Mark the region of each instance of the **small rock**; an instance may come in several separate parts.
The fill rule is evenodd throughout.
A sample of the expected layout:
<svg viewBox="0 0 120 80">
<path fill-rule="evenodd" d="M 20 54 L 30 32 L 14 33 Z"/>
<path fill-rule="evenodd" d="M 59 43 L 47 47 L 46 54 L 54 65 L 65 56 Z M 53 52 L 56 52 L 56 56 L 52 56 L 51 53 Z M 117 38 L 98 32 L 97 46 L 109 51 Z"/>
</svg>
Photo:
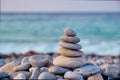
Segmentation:
<svg viewBox="0 0 120 80">
<path fill-rule="evenodd" d="M 46 79 L 56 80 L 56 79 L 55 75 L 49 72 L 42 72 L 39 76 L 38 80 L 39 79 L 43 79 L 48 80 Z"/>
<path fill-rule="evenodd" d="M 63 79 L 63 76 L 61 75 L 56 75 L 57 80 L 59 79 Z"/>
<path fill-rule="evenodd" d="M 0 79 L 7 78 L 8 76 L 9 75 L 4 72 L 0 72 Z"/>
<path fill-rule="evenodd" d="M 44 72 L 48 72 L 48 68 L 47 67 L 43 67 L 39 69 L 41 70 L 39 71 Z"/>
<path fill-rule="evenodd" d="M 87 80 L 104 80 L 101 74 L 97 73 L 98 74 L 95 74 L 91 76 L 89 76 Z"/>
<path fill-rule="evenodd" d="M 17 65 L 14 69 L 14 71 L 23 71 L 27 70 L 32 66 L 28 63 L 23 63 L 25 64 L 22 64 L 18 66 Z"/>
<path fill-rule="evenodd" d="M 39 68 L 37 67 L 33 68 L 31 68 L 32 75 L 30 76 L 32 77 L 28 78 L 32 80 L 33 79 L 38 79 L 40 73 L 41 73 Z"/>
<path fill-rule="evenodd" d="M 29 63 L 29 57 L 24 57 L 21 62 L 21 64 L 28 63 Z"/>
<path fill-rule="evenodd" d="M 26 78 L 24 74 L 23 73 L 19 73 L 14 79 L 16 79 L 25 80 Z"/>
<path fill-rule="evenodd" d="M 76 51 L 77 50 L 72 50 L 64 48 L 60 48 L 59 51 L 60 54 L 64 56 L 71 57 L 79 57 L 83 55 L 83 52 L 78 50 Z"/>
<path fill-rule="evenodd" d="M 76 32 L 70 28 L 66 28 L 64 31 L 64 32 L 67 36 L 71 36 L 72 37 L 76 36 Z"/>
<path fill-rule="evenodd" d="M 34 55 L 30 57 L 29 60 L 30 64 L 34 67 L 42 67 L 46 65 L 49 61 L 48 62 L 48 57 L 44 55 Z"/>
<path fill-rule="evenodd" d="M 83 77 L 79 74 L 78 73 L 69 71 L 70 72 L 66 72 L 64 75 L 65 80 L 66 79 L 75 80 L 83 80 Z"/>
<path fill-rule="evenodd" d="M 69 43 L 65 42 L 62 41 L 58 43 L 60 46 L 65 48 L 72 49 L 76 49 L 77 50 L 82 48 L 83 47 L 79 44 L 77 44 Z"/>
<path fill-rule="evenodd" d="M 27 71 L 17 71 L 19 72 L 14 72 L 10 75 L 11 79 L 15 78 L 19 73 L 21 73 L 25 75 L 26 79 L 29 79 L 31 75 L 31 73 Z"/>
<path fill-rule="evenodd" d="M 74 72 L 75 72 L 79 73 L 85 77 L 87 77 L 96 73 L 100 71 L 100 68 L 97 66 L 89 64 L 87 64 L 83 66 L 74 70 Z"/>
<path fill-rule="evenodd" d="M 51 66 L 51 68 L 50 66 L 48 70 L 50 70 L 48 71 L 54 74 L 64 74 L 66 72 L 71 70 L 64 68 L 56 66 Z"/>
<path fill-rule="evenodd" d="M 53 60 L 53 64 L 56 66 L 64 67 L 71 68 L 76 68 L 81 66 L 84 65 L 85 61 L 84 57 L 80 57 L 72 58 L 63 56 L 59 56 L 57 57 Z"/>
<path fill-rule="evenodd" d="M 6 64 L 6 61 L 4 59 L 0 59 L 0 67 L 1 67 Z"/>
<path fill-rule="evenodd" d="M 70 43 L 75 43 L 75 44 L 81 41 L 80 40 L 80 39 L 76 37 L 74 37 L 62 36 L 61 39 L 62 41 Z"/>
<path fill-rule="evenodd" d="M 103 72 L 103 74 L 109 77 L 116 78 L 120 78 L 120 66 L 113 64 L 105 64 L 101 66 L 101 68 Z"/>
</svg>

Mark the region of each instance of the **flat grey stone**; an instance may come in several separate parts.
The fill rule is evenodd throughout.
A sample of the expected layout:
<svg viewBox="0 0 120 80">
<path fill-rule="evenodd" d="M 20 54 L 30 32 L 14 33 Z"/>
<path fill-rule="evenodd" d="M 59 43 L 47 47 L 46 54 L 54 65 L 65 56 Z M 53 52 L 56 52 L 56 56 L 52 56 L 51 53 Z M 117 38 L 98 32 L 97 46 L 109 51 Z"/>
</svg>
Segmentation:
<svg viewBox="0 0 120 80">
<path fill-rule="evenodd" d="M 68 71 L 69 71 L 71 70 L 61 67 L 55 66 L 51 66 L 51 68 L 50 66 L 48 70 L 50 73 L 57 74 L 63 74 Z"/>
<path fill-rule="evenodd" d="M 94 74 L 99 72 L 100 70 L 101 69 L 97 66 L 89 64 L 88 64 L 86 65 L 85 65 L 81 67 L 75 69 L 74 72 L 75 72 L 79 73 L 85 77 L 87 77 Z"/>
<path fill-rule="evenodd" d="M 38 79 L 43 80 L 44 79 L 45 80 L 49 79 L 53 80 L 57 80 L 56 79 L 55 75 L 49 72 L 43 72 L 39 75 Z"/>
<path fill-rule="evenodd" d="M 72 37 L 66 36 L 62 36 L 61 39 L 62 41 L 70 43 L 76 43 L 80 42 L 80 39 L 77 37 Z"/>
<path fill-rule="evenodd" d="M 62 41 L 58 43 L 60 46 L 65 48 L 72 49 L 77 49 L 77 50 L 82 48 L 83 47 L 79 44 L 77 44 L 69 43 L 65 42 Z"/>
<path fill-rule="evenodd" d="M 42 55 L 34 55 L 30 57 L 29 60 L 30 64 L 34 67 L 42 67 L 46 65 L 47 63 L 48 65 L 49 59 L 48 61 L 48 56 Z"/>
</svg>

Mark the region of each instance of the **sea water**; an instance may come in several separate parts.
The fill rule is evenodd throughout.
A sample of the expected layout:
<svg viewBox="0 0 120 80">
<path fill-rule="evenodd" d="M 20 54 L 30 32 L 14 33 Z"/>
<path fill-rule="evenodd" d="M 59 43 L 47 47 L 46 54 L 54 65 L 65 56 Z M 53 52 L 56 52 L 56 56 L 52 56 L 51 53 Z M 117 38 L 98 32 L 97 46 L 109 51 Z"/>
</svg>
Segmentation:
<svg viewBox="0 0 120 80">
<path fill-rule="evenodd" d="M 81 44 L 83 48 L 81 49 L 86 53 L 95 53 L 100 54 L 115 55 L 119 55 L 120 53 L 120 13 L 1 13 L 0 20 L 0 53 L 5 53 L 7 54 L 13 52 L 20 53 L 24 53 L 30 50 L 36 51 L 39 52 L 57 52 L 59 48 L 58 44 L 57 44 L 60 40 L 60 36 L 64 35 L 64 29 L 67 27 L 69 27 L 75 30 L 77 34 L 77 38 L 78 36 L 81 40 L 79 44 Z"/>
</svg>

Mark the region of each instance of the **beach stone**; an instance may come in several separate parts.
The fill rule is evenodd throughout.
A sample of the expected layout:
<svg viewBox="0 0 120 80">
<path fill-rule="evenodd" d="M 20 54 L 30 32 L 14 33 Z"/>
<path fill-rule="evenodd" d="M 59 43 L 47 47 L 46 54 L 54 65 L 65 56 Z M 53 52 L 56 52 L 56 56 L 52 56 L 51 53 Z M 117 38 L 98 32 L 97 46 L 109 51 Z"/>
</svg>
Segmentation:
<svg viewBox="0 0 120 80">
<path fill-rule="evenodd" d="M 28 78 L 32 80 L 33 79 L 38 79 L 40 73 L 41 73 L 39 68 L 37 67 L 33 68 L 31 68 L 32 75 L 30 76 L 32 77 Z"/>
<path fill-rule="evenodd" d="M 46 65 L 47 63 L 48 65 L 49 60 L 47 59 L 49 58 L 44 55 L 34 55 L 30 57 L 29 60 L 30 64 L 34 67 L 42 67 Z"/>
<path fill-rule="evenodd" d="M 56 80 L 56 79 L 55 75 L 49 72 L 43 72 L 39 75 L 38 79 L 41 79 L 39 80 L 43 79 L 48 80 L 46 79 Z"/>
<path fill-rule="evenodd" d="M 63 56 L 59 56 L 57 57 L 53 60 L 53 64 L 56 66 L 64 67 L 71 68 L 76 68 L 81 66 L 84 65 L 85 61 L 85 58 L 84 57 L 80 57 L 72 58 Z"/>
<path fill-rule="evenodd" d="M 8 76 L 9 75 L 4 72 L 0 72 L 0 79 L 7 78 Z"/>
<path fill-rule="evenodd" d="M 31 73 L 27 71 L 17 71 L 19 72 L 14 72 L 10 75 L 11 79 L 15 78 L 19 73 L 21 73 L 25 75 L 26 79 L 29 79 L 31 75 Z"/>
<path fill-rule="evenodd" d="M 64 75 L 65 80 L 66 79 L 75 80 L 83 80 L 83 77 L 79 74 L 78 73 L 69 71 L 70 72 L 66 72 Z"/>
<path fill-rule="evenodd" d="M 104 80 L 101 74 L 97 73 L 98 74 L 95 74 L 91 76 L 89 76 L 87 80 Z"/>
<path fill-rule="evenodd" d="M 32 66 L 28 63 L 23 63 L 25 64 L 22 64 L 18 66 L 17 65 L 14 69 L 14 71 L 23 71 L 27 70 Z"/>
<path fill-rule="evenodd" d="M 6 61 L 4 59 L 0 59 L 0 67 L 1 67 L 6 64 Z"/>
<path fill-rule="evenodd" d="M 83 55 L 83 52 L 78 50 L 72 50 L 64 48 L 60 48 L 59 51 L 60 54 L 64 56 L 71 57 L 79 57 Z"/>
<path fill-rule="evenodd" d="M 66 28 L 64 31 L 64 32 L 67 36 L 71 36 L 72 37 L 76 36 L 76 32 L 70 28 Z"/>
<path fill-rule="evenodd" d="M 104 75 L 114 78 L 120 78 L 120 66 L 113 64 L 105 64 L 101 66 L 101 68 L 103 72 Z"/>
<path fill-rule="evenodd" d="M 77 50 L 82 48 L 83 47 L 79 44 L 77 44 L 69 43 L 65 42 L 62 41 L 58 43 L 60 46 L 65 48 L 72 49 L 77 49 Z"/>
<path fill-rule="evenodd" d="M 23 73 L 19 73 L 14 79 L 16 79 L 25 80 L 26 78 L 24 74 Z"/>
<path fill-rule="evenodd" d="M 62 36 L 61 39 L 62 41 L 70 43 L 76 43 L 80 42 L 80 39 L 77 37 L 72 37 L 66 36 Z"/>
<path fill-rule="evenodd" d="M 68 71 L 71 71 L 68 69 L 56 66 L 51 66 L 51 68 L 50 66 L 48 70 L 50 73 L 57 74 L 63 74 Z"/>
<path fill-rule="evenodd" d="M 40 68 L 40 71 L 43 72 L 48 72 L 48 67 L 44 67 Z"/>
<path fill-rule="evenodd" d="M 13 70 L 16 66 L 15 62 L 13 61 L 9 63 L 8 63 L 1 67 L 0 68 L 0 72 L 4 72 L 8 74 L 10 74 L 14 71 Z"/>
<path fill-rule="evenodd" d="M 63 79 L 63 76 L 61 75 L 56 75 L 57 80 L 59 79 Z"/>
<path fill-rule="evenodd" d="M 29 62 L 29 57 L 24 57 L 21 62 L 21 64 L 27 63 L 31 64 Z"/>
<path fill-rule="evenodd" d="M 91 64 L 87 64 L 83 66 L 75 69 L 74 72 L 80 73 L 83 77 L 87 77 L 99 72 L 100 70 L 101 69 L 97 66 Z"/>
</svg>

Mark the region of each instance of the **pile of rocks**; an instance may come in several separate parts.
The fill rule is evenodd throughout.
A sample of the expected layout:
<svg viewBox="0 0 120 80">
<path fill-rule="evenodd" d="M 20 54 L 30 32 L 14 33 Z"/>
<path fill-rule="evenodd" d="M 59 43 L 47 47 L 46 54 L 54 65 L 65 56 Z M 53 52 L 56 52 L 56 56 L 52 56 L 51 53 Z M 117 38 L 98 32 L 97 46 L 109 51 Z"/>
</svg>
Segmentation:
<svg viewBox="0 0 120 80">
<path fill-rule="evenodd" d="M 85 60 L 83 56 L 82 58 L 83 52 L 78 49 L 81 49 L 82 48 L 80 44 L 76 44 L 81 41 L 80 40 L 77 36 L 76 38 L 76 34 L 75 31 L 71 30 L 73 29 L 67 28 L 66 28 L 64 32 L 66 36 L 62 36 L 61 39 L 63 41 L 59 42 L 59 44 L 62 48 L 59 49 L 59 52 L 61 55 L 55 58 L 53 62 L 53 63 L 55 66 L 59 66 L 69 68 L 76 68 L 82 66 L 85 62 Z"/>
<path fill-rule="evenodd" d="M 1 65 L 0 66 L 0 80 L 21 79 L 20 80 L 36 79 L 45 80 L 120 80 L 120 57 L 116 58 L 112 57 L 103 57 L 95 55 L 88 55 L 90 56 L 83 54 L 84 53 L 80 50 L 81 48 L 82 47 L 78 44 L 76 43 L 80 42 L 80 39 L 76 37 L 76 34 L 72 29 L 68 28 L 66 29 L 65 30 L 65 35 L 67 36 L 62 36 L 61 39 L 62 40 L 59 44 L 62 48 L 59 49 L 59 51 L 60 55 L 56 54 L 42 54 L 23 56 L 21 56 L 25 58 L 19 58 L 10 62 L 6 63 L 3 58 L 0 61 Z"/>
</svg>

